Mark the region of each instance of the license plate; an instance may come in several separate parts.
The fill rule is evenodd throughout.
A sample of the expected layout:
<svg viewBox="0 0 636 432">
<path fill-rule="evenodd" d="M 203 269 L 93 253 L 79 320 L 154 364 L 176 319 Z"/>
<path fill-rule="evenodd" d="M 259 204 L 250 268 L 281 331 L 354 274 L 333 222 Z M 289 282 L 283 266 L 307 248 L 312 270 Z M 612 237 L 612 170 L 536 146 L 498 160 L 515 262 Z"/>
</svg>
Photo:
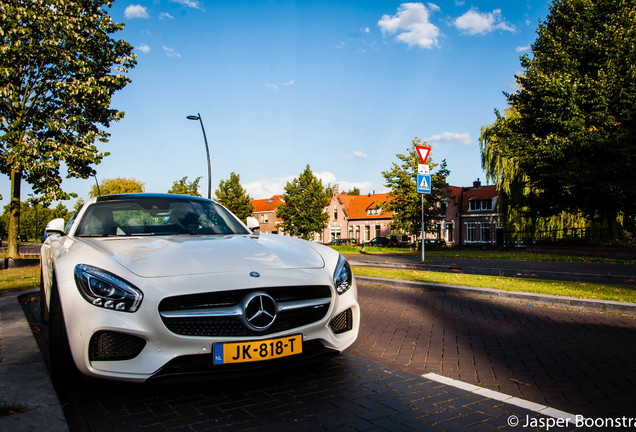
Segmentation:
<svg viewBox="0 0 636 432">
<path fill-rule="evenodd" d="M 214 360 L 214 364 L 220 364 L 237 363 L 259 361 L 279 358 L 302 353 L 302 334 L 285 337 L 254 341 L 231 343 L 218 343 L 213 345 Z"/>
</svg>

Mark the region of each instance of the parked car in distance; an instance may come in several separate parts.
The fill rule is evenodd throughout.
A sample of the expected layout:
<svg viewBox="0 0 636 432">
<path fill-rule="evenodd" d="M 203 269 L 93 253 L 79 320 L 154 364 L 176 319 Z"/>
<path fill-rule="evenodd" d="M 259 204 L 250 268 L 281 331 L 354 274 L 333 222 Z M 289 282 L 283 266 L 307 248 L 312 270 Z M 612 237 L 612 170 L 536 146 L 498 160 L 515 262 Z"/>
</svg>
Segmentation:
<svg viewBox="0 0 636 432">
<path fill-rule="evenodd" d="M 445 240 L 441 239 L 425 239 L 425 247 L 444 247 L 447 245 L 446 244 Z"/>
<path fill-rule="evenodd" d="M 262 366 L 287 367 L 326 353 L 340 353 L 355 342 L 358 334 L 360 318 L 356 284 L 350 266 L 342 254 L 326 246 L 286 236 L 253 233 L 259 222 L 250 216 L 245 225 L 221 204 L 203 198 L 168 194 L 123 194 L 89 198 L 65 226 L 63 218 L 47 223 L 48 235 L 41 248 L 41 270 L 40 307 L 43 321 L 48 322 L 51 372 L 53 379 L 59 382 L 79 373 L 87 376 L 135 382 L 174 377 L 194 377 L 201 373 L 225 376 L 235 373 L 258 373 Z"/>
<path fill-rule="evenodd" d="M 375 237 L 375 238 L 371 240 L 366 244 L 372 246 L 377 246 L 390 247 L 395 245 L 395 244 L 390 238 L 384 237 Z"/>
</svg>

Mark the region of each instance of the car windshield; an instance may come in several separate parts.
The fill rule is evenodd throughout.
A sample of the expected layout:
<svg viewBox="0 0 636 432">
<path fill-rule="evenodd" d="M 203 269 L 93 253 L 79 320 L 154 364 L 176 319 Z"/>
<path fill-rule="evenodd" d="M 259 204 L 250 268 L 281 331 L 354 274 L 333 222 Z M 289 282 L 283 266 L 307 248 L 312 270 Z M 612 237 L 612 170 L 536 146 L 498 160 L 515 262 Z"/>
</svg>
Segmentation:
<svg viewBox="0 0 636 432">
<path fill-rule="evenodd" d="M 207 201 L 167 197 L 169 198 L 148 198 L 120 199 L 93 203 L 85 212 L 76 231 L 76 236 L 134 236 L 145 235 L 149 236 L 168 235 L 211 235 L 249 234 L 248 230 L 238 221 L 236 217 L 223 207 L 215 203 Z"/>
</svg>

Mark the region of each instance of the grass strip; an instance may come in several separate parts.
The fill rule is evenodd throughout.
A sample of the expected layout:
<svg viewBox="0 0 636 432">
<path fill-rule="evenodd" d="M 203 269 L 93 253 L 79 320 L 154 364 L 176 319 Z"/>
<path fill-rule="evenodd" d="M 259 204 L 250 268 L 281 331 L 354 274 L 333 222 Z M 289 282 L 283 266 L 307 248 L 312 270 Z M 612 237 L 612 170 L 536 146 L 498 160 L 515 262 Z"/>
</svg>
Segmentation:
<svg viewBox="0 0 636 432">
<path fill-rule="evenodd" d="M 34 266 L 18 267 L 13 267 L 6 269 L 0 270 L 0 294 L 15 291 L 21 291 L 31 289 L 39 289 L 39 265 L 32 265 Z"/>
<path fill-rule="evenodd" d="M 592 255 L 571 255 L 527 252 L 523 251 L 469 250 L 456 250 L 451 248 L 445 249 L 437 248 L 433 250 L 425 250 L 425 257 L 479 259 L 502 260 L 531 261 L 574 262 L 583 262 L 636 264 L 636 259 L 623 257 L 607 257 Z M 369 254 L 381 254 L 385 253 L 421 256 L 421 251 L 417 251 L 407 248 L 366 247 L 364 253 Z M 361 253 L 361 247 L 346 245 L 342 246 L 329 246 L 341 253 L 351 254 L 356 253 Z"/>
<path fill-rule="evenodd" d="M 486 288 L 502 290 L 574 297 L 584 299 L 592 299 L 636 303 L 636 288 L 625 286 L 604 284 L 531 279 L 481 275 L 472 275 L 412 270 L 388 269 L 354 266 L 352 267 L 354 275 L 392 279 Z"/>
</svg>

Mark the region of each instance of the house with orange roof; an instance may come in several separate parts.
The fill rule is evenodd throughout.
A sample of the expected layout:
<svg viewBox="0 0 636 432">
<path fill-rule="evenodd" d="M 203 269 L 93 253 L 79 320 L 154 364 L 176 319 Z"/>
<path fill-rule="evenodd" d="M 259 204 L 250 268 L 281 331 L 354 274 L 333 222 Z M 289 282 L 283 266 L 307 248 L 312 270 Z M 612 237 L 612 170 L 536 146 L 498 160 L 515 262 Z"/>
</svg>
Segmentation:
<svg viewBox="0 0 636 432">
<path fill-rule="evenodd" d="M 279 234 L 278 224 L 283 220 L 277 216 L 276 207 L 284 202 L 282 196 L 283 195 L 275 195 L 270 198 L 265 199 L 253 200 L 252 201 L 254 208 L 252 216 L 256 218 L 260 225 L 260 233 L 266 233 Z"/>
<path fill-rule="evenodd" d="M 330 217 L 327 228 L 321 233 L 315 235 L 315 241 L 326 243 L 336 240 L 345 239 L 351 242 L 360 243 L 367 242 L 376 237 L 391 236 L 391 224 L 393 212 L 382 207 L 389 199 L 386 193 L 378 194 L 354 195 L 340 194 L 337 187 L 334 187 L 332 199 L 326 210 Z"/>
<path fill-rule="evenodd" d="M 482 186 L 478 178 L 471 187 L 448 186 L 450 197 L 446 202 L 441 204 L 435 232 L 427 234 L 426 238 L 444 240 L 447 245 L 479 245 L 495 243 L 498 223 L 497 204 L 498 198 L 496 186 L 490 185 Z M 338 240 L 344 240 L 348 242 L 365 243 L 377 237 L 391 237 L 397 235 L 392 229 L 393 212 L 385 208 L 384 204 L 390 199 L 387 193 L 359 195 L 340 194 L 337 187 L 334 187 L 331 201 L 325 210 L 329 215 L 329 223 L 323 232 L 314 234 L 314 242 L 328 243 Z M 275 195 L 267 199 L 253 200 L 254 208 L 253 216 L 260 222 L 260 232 L 267 233 L 282 234 L 277 226 L 282 220 L 276 215 L 276 207 L 284 202 L 282 195 Z M 407 237 L 398 236 L 398 241 L 413 241 Z"/>
</svg>

